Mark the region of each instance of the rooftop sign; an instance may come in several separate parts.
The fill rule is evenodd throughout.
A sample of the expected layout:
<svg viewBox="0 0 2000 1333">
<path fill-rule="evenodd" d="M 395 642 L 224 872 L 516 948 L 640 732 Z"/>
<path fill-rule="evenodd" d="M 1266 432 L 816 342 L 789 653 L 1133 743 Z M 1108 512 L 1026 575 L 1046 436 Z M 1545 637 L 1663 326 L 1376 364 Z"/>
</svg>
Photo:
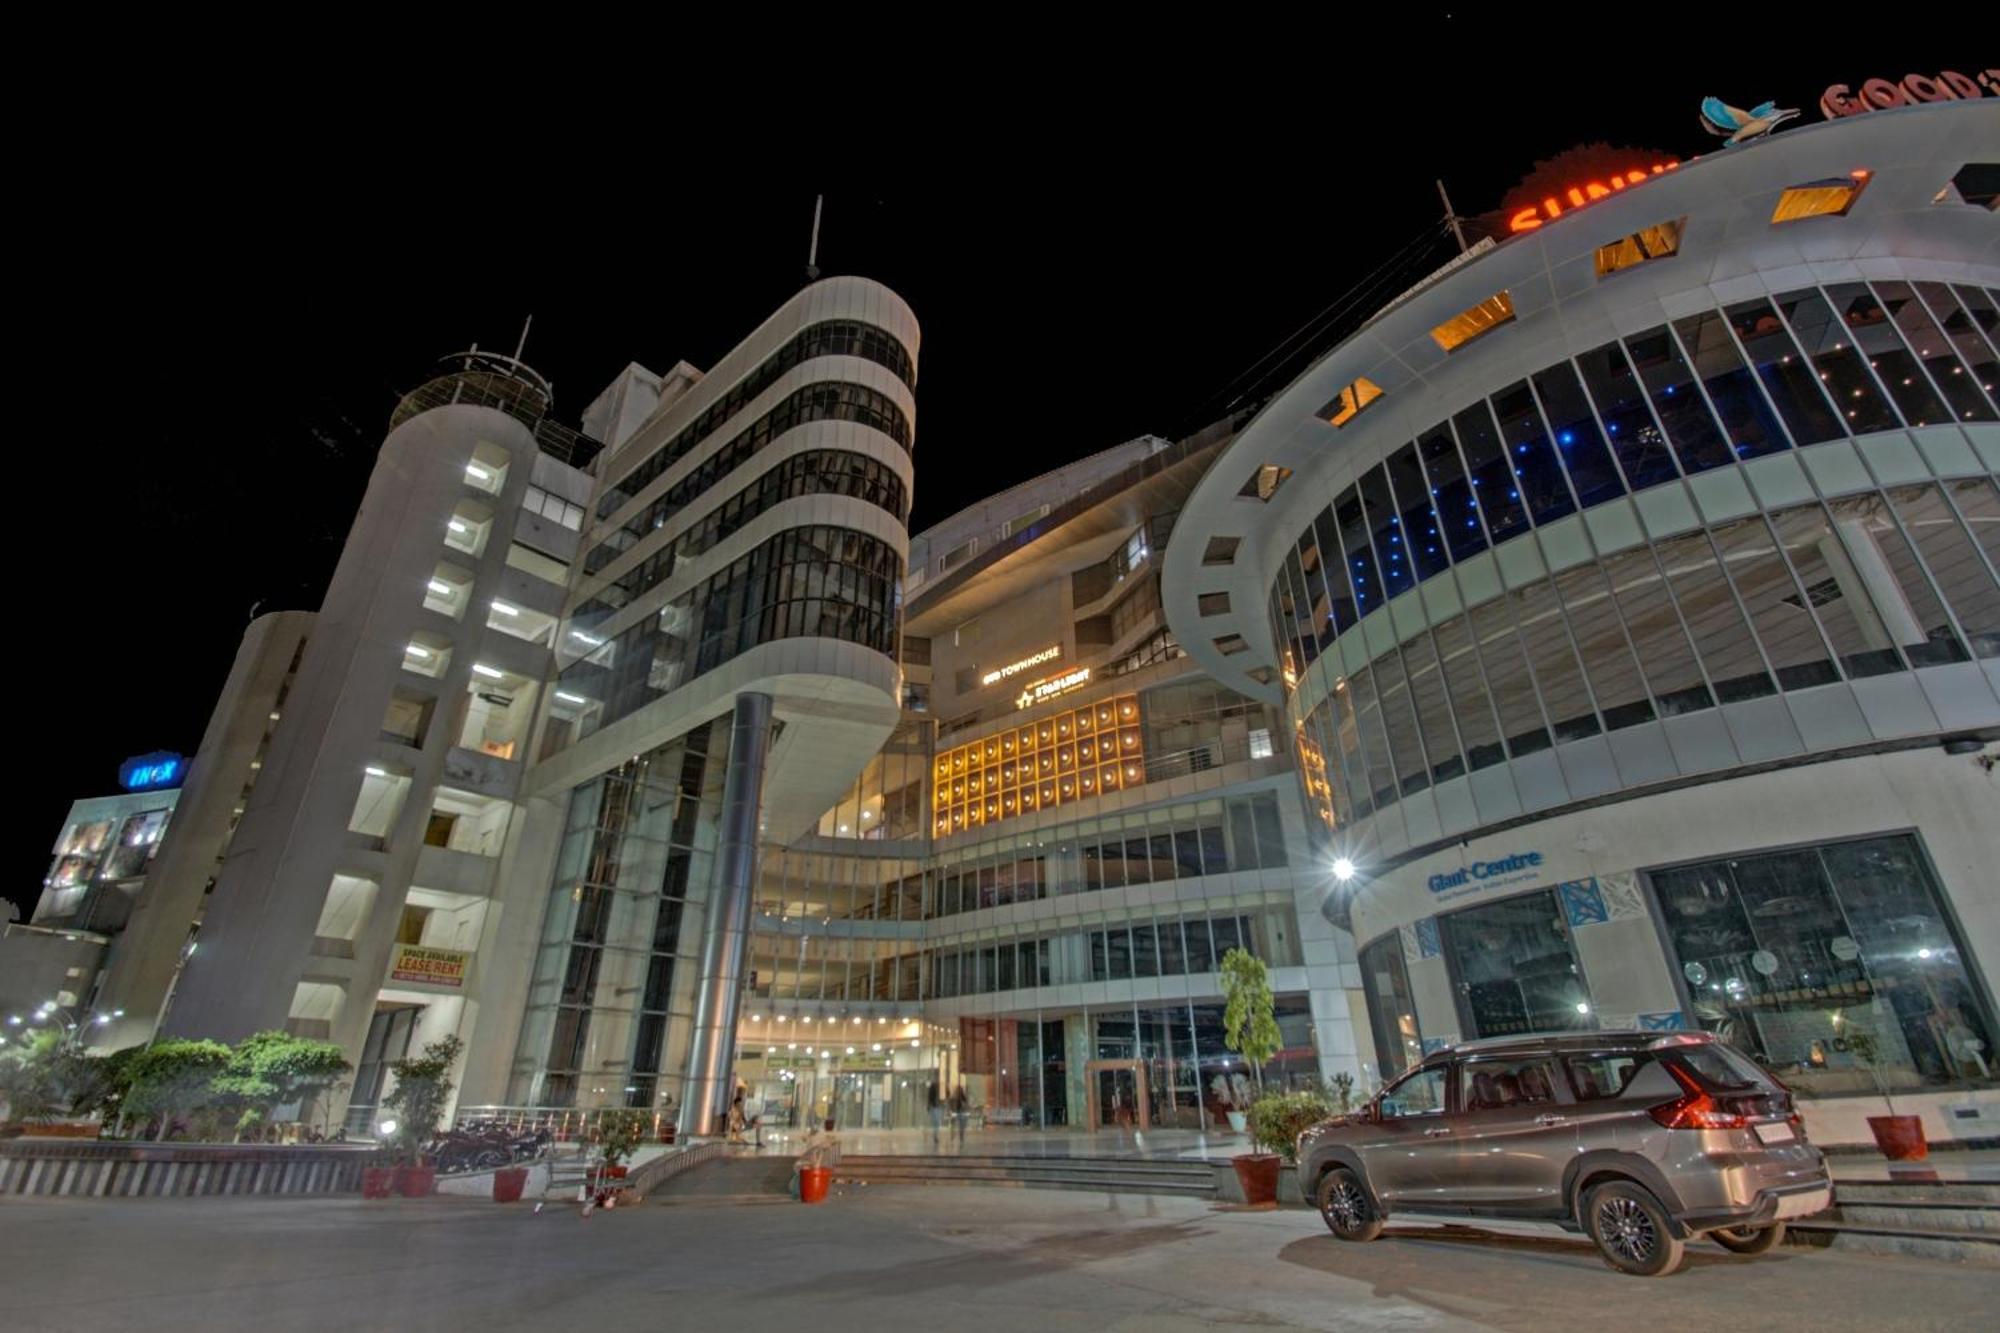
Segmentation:
<svg viewBox="0 0 2000 1333">
<path fill-rule="evenodd" d="M 1513 209 L 1508 215 L 1508 231 L 1518 233 L 1533 230 L 1561 215 L 1564 211 L 1577 209 L 1677 168 L 1679 161 L 1670 159 L 1648 163 L 1635 163 L 1621 170 L 1613 170 L 1600 177 L 1580 180 L 1575 183 L 1551 190 L 1536 202 Z"/>
<path fill-rule="evenodd" d="M 177 787 L 184 779 L 187 762 L 182 755 L 171 752 L 154 752 L 126 759 L 119 768 L 119 784 L 127 791 L 146 791 Z"/>
<path fill-rule="evenodd" d="M 1906 74 L 1899 82 L 1877 77 L 1866 80 L 1857 94 L 1846 84 L 1835 84 L 1828 87 L 1820 100 L 1820 110 L 1827 120 L 1920 103 L 1978 99 L 1987 96 L 2000 96 L 2000 70 L 1984 69 L 1972 77 L 1949 69 L 1934 75 Z"/>
</svg>

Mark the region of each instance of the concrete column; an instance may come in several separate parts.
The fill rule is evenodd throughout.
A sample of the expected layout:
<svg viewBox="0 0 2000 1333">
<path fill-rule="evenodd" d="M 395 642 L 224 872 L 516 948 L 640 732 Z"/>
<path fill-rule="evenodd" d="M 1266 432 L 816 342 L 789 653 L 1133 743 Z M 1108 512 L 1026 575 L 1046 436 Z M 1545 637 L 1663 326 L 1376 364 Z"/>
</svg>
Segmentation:
<svg viewBox="0 0 2000 1333">
<path fill-rule="evenodd" d="M 767 694 L 746 693 L 736 696 L 719 827 L 718 852 L 707 911 L 687 1076 L 678 1127 L 681 1139 L 713 1133 L 717 1118 L 728 1111 L 756 872 L 761 790 L 769 747 L 773 702 Z"/>
</svg>

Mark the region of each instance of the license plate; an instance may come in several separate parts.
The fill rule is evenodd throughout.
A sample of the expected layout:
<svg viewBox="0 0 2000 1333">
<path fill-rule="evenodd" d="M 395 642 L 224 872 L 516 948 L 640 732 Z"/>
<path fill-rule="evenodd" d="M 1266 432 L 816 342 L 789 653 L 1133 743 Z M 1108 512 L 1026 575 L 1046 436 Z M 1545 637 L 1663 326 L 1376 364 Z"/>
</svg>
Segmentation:
<svg viewBox="0 0 2000 1333">
<path fill-rule="evenodd" d="M 1761 1123 L 1754 1126 L 1755 1133 L 1763 1144 L 1774 1144 L 1792 1142 L 1796 1137 L 1794 1129 L 1788 1121 Z"/>
</svg>

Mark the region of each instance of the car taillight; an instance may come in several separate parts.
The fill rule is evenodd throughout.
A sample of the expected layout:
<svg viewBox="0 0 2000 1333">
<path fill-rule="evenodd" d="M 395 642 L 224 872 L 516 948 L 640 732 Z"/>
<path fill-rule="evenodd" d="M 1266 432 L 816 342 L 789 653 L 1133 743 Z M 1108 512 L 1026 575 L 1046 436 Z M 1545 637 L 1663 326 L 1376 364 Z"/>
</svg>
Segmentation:
<svg viewBox="0 0 2000 1333">
<path fill-rule="evenodd" d="M 1737 1112 L 1725 1109 L 1686 1073 L 1669 1061 L 1665 1066 L 1669 1073 L 1684 1090 L 1684 1095 L 1674 1100 L 1650 1108 L 1649 1114 L 1661 1125 L 1670 1129 L 1738 1129 L 1746 1127 L 1747 1119 Z"/>
</svg>

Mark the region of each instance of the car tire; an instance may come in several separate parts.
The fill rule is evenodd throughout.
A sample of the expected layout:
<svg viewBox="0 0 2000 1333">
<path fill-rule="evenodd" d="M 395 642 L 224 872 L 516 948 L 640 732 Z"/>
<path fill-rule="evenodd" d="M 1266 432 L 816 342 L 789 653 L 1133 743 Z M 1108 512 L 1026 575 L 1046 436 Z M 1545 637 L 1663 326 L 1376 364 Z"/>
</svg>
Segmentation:
<svg viewBox="0 0 2000 1333">
<path fill-rule="evenodd" d="M 1768 1252 L 1782 1242 L 1786 1231 L 1785 1223 L 1777 1222 L 1760 1227 L 1722 1228 L 1707 1233 L 1708 1237 L 1732 1252 L 1744 1255 L 1760 1255 Z"/>
<path fill-rule="evenodd" d="M 1668 1275 L 1680 1266 L 1685 1254 L 1684 1242 L 1674 1234 L 1669 1215 L 1654 1195 L 1634 1182 L 1617 1180 L 1595 1187 L 1586 1194 L 1582 1211 L 1584 1224 L 1604 1261 L 1613 1269 L 1629 1275 L 1653 1277 Z"/>
<path fill-rule="evenodd" d="M 1321 1217 L 1339 1240 L 1360 1242 L 1371 1241 L 1380 1235 L 1384 1224 L 1364 1182 L 1351 1168 L 1335 1167 L 1322 1176 L 1315 1196 Z"/>
</svg>

